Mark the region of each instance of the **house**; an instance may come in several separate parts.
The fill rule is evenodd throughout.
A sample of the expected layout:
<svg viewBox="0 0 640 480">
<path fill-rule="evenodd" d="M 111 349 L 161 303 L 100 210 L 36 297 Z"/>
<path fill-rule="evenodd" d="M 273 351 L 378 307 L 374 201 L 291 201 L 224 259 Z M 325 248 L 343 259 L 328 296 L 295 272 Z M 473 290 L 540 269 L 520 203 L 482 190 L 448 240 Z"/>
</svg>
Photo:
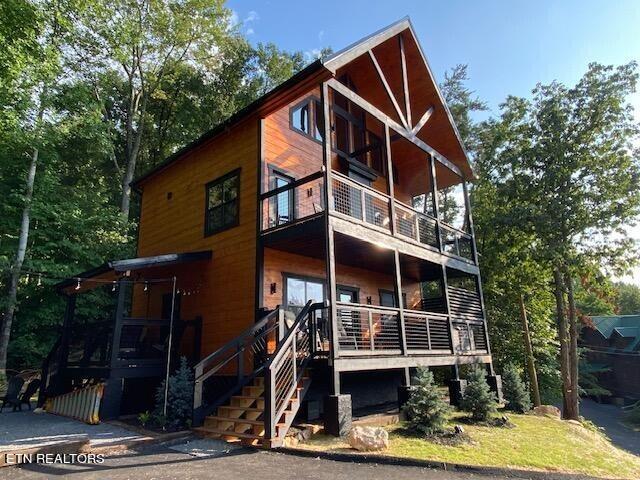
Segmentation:
<svg viewBox="0 0 640 480">
<path fill-rule="evenodd" d="M 600 386 L 610 391 L 614 398 L 628 399 L 636 401 L 640 398 L 640 315 L 613 315 L 611 316 L 592 316 L 590 325 L 583 327 L 581 338 L 581 347 L 585 349 L 589 363 L 599 366 L 597 376 Z"/>
<path fill-rule="evenodd" d="M 60 283 L 57 288 L 70 299 L 66 325 L 73 325 L 75 297 L 98 286 L 111 290 L 118 301 L 108 333 L 96 334 L 100 341 L 86 339 L 75 363 L 69 363 L 68 338 L 52 355 L 50 377 L 64 378 L 57 385 L 82 385 L 90 375 L 107 381 L 101 416 L 108 417 L 133 410 L 131 397 L 141 399 L 144 379 L 162 377 L 179 354 L 191 358 L 195 373 L 194 420 L 203 433 L 279 446 L 296 414 L 313 418 L 323 414 L 326 430 L 337 435 L 348 427 L 353 409 L 393 399 L 410 383 L 410 369 L 422 366 L 446 369 L 453 385 L 452 398 L 459 396 L 458 366 L 477 362 L 488 366 L 490 384 L 498 391 L 500 382 L 493 371 L 467 184 L 474 177 L 464 147 L 409 20 L 403 19 L 323 60 L 319 60 L 133 182 L 133 188 L 142 196 L 137 258 L 109 263 Z M 102 347 L 101 365 L 90 364 L 99 343 Z"/>
</svg>

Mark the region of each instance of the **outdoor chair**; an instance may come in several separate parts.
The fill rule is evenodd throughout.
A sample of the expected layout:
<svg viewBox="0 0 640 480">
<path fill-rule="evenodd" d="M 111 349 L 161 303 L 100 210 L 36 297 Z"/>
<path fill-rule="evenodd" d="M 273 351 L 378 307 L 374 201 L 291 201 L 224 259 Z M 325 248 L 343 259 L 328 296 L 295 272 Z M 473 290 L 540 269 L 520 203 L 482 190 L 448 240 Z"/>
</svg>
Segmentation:
<svg viewBox="0 0 640 480">
<path fill-rule="evenodd" d="M 24 379 L 15 375 L 14 377 L 9 380 L 7 389 L 6 393 L 2 399 L 2 405 L 0 408 L 0 414 L 7 404 L 14 407 L 14 412 L 20 404 L 19 397 L 20 392 L 24 383 Z"/>
<path fill-rule="evenodd" d="M 34 379 L 28 383 L 27 387 L 25 391 L 20 398 L 18 405 L 18 408 L 21 412 L 22 404 L 26 404 L 31 411 L 31 404 L 30 399 L 36 392 L 39 388 L 41 383 L 41 379 Z"/>
</svg>

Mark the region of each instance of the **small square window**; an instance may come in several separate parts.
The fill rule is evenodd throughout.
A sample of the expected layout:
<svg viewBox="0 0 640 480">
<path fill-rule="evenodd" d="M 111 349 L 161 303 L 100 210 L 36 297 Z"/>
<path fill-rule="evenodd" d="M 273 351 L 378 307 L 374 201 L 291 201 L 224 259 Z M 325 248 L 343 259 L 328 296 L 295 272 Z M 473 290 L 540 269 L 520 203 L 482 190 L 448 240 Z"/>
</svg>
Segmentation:
<svg viewBox="0 0 640 480">
<path fill-rule="evenodd" d="M 239 198 L 240 170 L 236 170 L 206 185 L 206 204 L 205 227 L 205 236 L 225 230 L 239 224 Z"/>
<path fill-rule="evenodd" d="M 290 109 L 290 125 L 292 129 L 321 143 L 324 135 L 324 126 L 322 105 L 316 97 L 310 96 Z"/>
</svg>

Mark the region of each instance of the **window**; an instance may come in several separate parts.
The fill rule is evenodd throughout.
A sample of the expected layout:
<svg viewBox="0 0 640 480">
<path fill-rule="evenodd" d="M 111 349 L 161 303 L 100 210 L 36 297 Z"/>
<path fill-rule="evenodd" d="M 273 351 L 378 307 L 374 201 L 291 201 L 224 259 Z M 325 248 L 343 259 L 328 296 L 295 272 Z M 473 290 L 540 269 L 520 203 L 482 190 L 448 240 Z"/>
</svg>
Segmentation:
<svg viewBox="0 0 640 480">
<path fill-rule="evenodd" d="M 274 196 L 269 199 L 269 226 L 273 227 L 285 224 L 295 220 L 294 199 L 294 190 L 290 189 L 282 192 Z M 293 178 L 278 171 L 272 169 L 271 174 L 271 188 L 275 189 L 283 187 L 293 182 Z"/>
<path fill-rule="evenodd" d="M 325 300 L 324 287 L 324 281 L 317 279 L 285 275 L 285 308 L 298 314 L 308 301 L 321 302 Z"/>
<path fill-rule="evenodd" d="M 239 221 L 239 198 L 240 170 L 238 169 L 206 185 L 206 203 L 205 226 L 205 236 L 213 234 L 238 225 Z"/>
<path fill-rule="evenodd" d="M 317 97 L 310 96 L 290 109 L 290 122 L 291 128 L 317 141 L 322 141 L 324 132 L 323 111 L 322 105 Z"/>
<path fill-rule="evenodd" d="M 396 295 L 394 291 L 381 289 L 379 291 L 380 306 L 397 308 Z M 407 308 L 407 297 L 406 292 L 402 292 L 402 300 L 403 308 Z"/>
</svg>

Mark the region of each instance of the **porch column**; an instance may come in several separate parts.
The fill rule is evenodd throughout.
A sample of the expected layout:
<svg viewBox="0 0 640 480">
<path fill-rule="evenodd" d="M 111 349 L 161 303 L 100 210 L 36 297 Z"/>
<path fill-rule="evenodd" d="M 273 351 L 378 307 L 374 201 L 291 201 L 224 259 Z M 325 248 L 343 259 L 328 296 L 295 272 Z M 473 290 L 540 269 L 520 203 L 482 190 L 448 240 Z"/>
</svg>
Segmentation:
<svg viewBox="0 0 640 480">
<path fill-rule="evenodd" d="M 403 355 L 408 356 L 404 315 L 404 309 L 402 291 L 402 286 L 400 266 L 399 253 L 397 249 L 394 249 L 394 267 L 395 286 L 398 309 L 399 309 L 399 330 L 401 347 Z"/>
<path fill-rule="evenodd" d="M 340 395 L 340 374 L 334 369 L 334 360 L 339 357 L 338 328 L 336 297 L 335 258 L 334 232 L 330 219 L 329 211 L 332 207 L 331 201 L 333 197 L 332 190 L 331 165 L 331 118 L 329 104 L 329 90 L 328 85 L 325 81 L 322 85 L 321 92 L 324 122 L 323 151 L 324 180 L 325 184 L 324 193 L 325 212 L 326 250 L 325 264 L 326 272 L 326 295 L 329 306 L 328 311 L 330 323 L 330 349 L 331 385 L 330 390 L 333 395 Z"/>
<path fill-rule="evenodd" d="M 119 416 L 124 385 L 124 379 L 113 372 L 118 370 L 118 363 L 119 349 L 124 312 L 124 306 L 126 294 L 126 282 L 121 278 L 117 283 L 118 292 L 112 339 L 109 379 L 107 379 L 100 410 L 100 417 L 106 420 L 110 419 L 114 419 Z"/>
<path fill-rule="evenodd" d="M 449 392 L 450 404 L 454 406 L 459 406 L 467 384 L 466 380 L 460 379 L 459 370 L 459 365 L 455 364 L 452 367 L 452 378 L 449 382 Z"/>
<path fill-rule="evenodd" d="M 430 172 L 432 188 L 433 205 L 434 209 L 434 215 L 436 219 L 436 231 L 438 246 L 440 252 L 444 252 L 440 223 L 439 202 L 437 184 L 435 162 L 432 156 L 429 154 L 427 160 Z"/>
<path fill-rule="evenodd" d="M 391 232 L 395 237 L 396 231 L 396 221 L 395 198 L 393 168 L 391 152 L 391 147 L 390 132 L 388 124 L 385 123 L 385 148 L 387 167 L 386 165 L 387 171 L 388 193 L 391 199 L 390 206 L 390 222 Z"/>
</svg>

